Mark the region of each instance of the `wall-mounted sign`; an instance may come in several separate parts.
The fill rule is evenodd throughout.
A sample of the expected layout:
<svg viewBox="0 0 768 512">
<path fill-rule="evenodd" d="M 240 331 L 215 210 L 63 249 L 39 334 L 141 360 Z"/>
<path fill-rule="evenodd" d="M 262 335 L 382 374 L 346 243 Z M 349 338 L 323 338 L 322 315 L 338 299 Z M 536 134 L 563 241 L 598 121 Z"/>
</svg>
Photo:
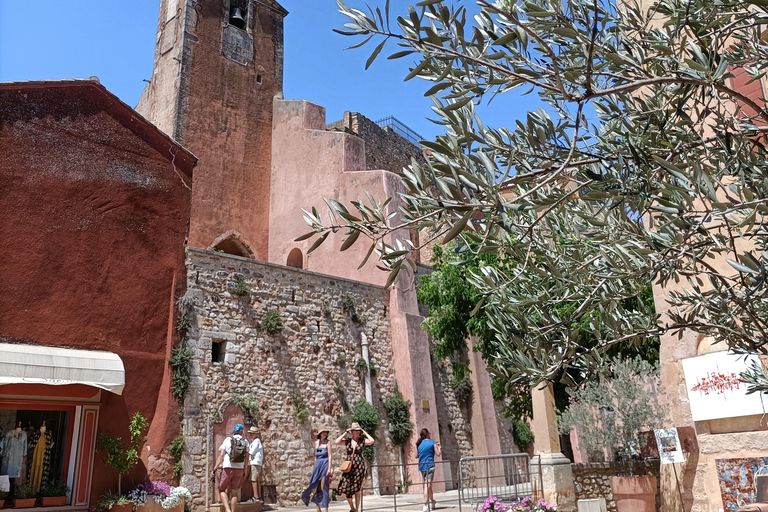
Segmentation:
<svg viewBox="0 0 768 512">
<path fill-rule="evenodd" d="M 654 430 L 657 445 L 660 459 L 662 464 L 681 463 L 685 461 L 680 440 L 676 428 L 658 429 Z"/>
<path fill-rule="evenodd" d="M 726 351 L 720 351 L 682 360 L 687 392 L 693 420 L 698 421 L 763 414 L 768 410 L 768 400 L 761 393 L 746 394 L 747 384 L 742 381 L 740 375 L 744 372 L 755 362 L 759 362 L 758 355 L 741 355 Z"/>
</svg>

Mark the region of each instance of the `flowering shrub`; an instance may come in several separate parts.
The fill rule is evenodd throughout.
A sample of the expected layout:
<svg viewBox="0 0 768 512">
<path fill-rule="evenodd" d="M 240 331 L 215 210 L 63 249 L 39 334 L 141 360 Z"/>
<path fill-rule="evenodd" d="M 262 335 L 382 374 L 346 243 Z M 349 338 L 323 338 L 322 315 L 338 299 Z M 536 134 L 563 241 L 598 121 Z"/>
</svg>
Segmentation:
<svg viewBox="0 0 768 512">
<path fill-rule="evenodd" d="M 536 502 L 530 496 L 505 505 L 499 498 L 492 495 L 487 498 L 483 504 L 478 510 L 478 512 L 557 512 L 554 506 L 541 499 Z"/>
<path fill-rule="evenodd" d="M 165 509 L 175 508 L 179 504 L 192 499 L 191 494 L 187 488 L 183 487 L 173 487 L 165 482 L 157 481 L 155 482 L 146 482 L 141 484 L 135 489 L 128 493 L 128 498 L 135 502 L 136 506 L 142 506 L 146 504 L 148 497 L 151 497 Z"/>
</svg>

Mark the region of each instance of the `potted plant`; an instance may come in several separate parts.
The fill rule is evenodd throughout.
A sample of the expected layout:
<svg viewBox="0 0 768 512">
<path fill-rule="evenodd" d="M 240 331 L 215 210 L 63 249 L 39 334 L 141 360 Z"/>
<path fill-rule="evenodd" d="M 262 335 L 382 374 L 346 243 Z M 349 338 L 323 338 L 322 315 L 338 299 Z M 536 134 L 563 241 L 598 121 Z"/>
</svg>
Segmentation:
<svg viewBox="0 0 768 512">
<path fill-rule="evenodd" d="M 145 439 L 144 433 L 148 426 L 148 421 L 137 411 L 129 424 L 129 430 L 130 438 L 128 446 L 124 446 L 121 437 L 101 433 L 97 440 L 98 450 L 105 453 L 105 463 L 114 469 L 118 474 L 118 491 L 117 496 L 110 494 L 104 496 L 102 500 L 107 509 L 113 512 L 130 512 L 133 508 L 133 503 L 122 495 L 122 476 L 127 473 L 140 459 L 140 448 Z"/>
<path fill-rule="evenodd" d="M 640 431 L 661 427 L 665 414 L 658 402 L 659 375 L 658 364 L 654 365 L 638 357 L 634 359 L 623 360 L 616 358 L 609 360 L 605 372 L 596 380 L 588 381 L 581 387 L 572 391 L 570 405 L 560 416 L 560 433 L 569 433 L 573 428 L 578 432 L 580 445 L 586 449 L 591 460 L 604 460 L 607 452 L 609 458 L 624 464 L 626 474 L 609 477 L 611 488 L 618 512 L 654 512 L 657 487 L 657 478 L 651 475 L 638 476 L 633 473 L 633 461 L 638 459 L 646 438 L 640 435 Z"/>
<path fill-rule="evenodd" d="M 0 508 L 3 508 L 5 500 L 7 499 L 8 493 L 7 491 L 0 490 Z"/>
<path fill-rule="evenodd" d="M 14 508 L 30 508 L 35 506 L 37 493 L 31 485 L 26 484 L 22 485 L 17 485 L 14 490 Z"/>
<path fill-rule="evenodd" d="M 180 486 L 174 487 L 165 482 L 158 481 L 142 483 L 135 489 L 128 493 L 128 498 L 132 500 L 136 505 L 136 512 L 162 512 L 165 510 L 176 510 L 179 512 L 183 511 L 185 502 L 190 501 L 192 497 L 188 489 Z"/>
<path fill-rule="evenodd" d="M 41 506 L 45 507 L 58 506 L 62 506 L 66 505 L 66 501 L 69 488 L 64 482 L 58 481 L 50 481 L 42 484 L 38 495 L 41 497 Z"/>
<path fill-rule="evenodd" d="M 100 499 L 98 505 L 98 509 L 102 511 L 121 512 L 131 512 L 133 509 L 133 502 L 126 496 L 116 493 L 106 492 Z"/>
</svg>

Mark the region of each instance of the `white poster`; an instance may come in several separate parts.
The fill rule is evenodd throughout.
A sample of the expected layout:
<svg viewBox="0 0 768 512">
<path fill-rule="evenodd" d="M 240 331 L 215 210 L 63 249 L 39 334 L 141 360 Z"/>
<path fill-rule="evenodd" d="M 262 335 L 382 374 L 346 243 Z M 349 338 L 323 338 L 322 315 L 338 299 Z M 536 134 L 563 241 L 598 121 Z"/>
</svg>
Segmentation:
<svg viewBox="0 0 768 512">
<path fill-rule="evenodd" d="M 662 464 L 681 463 L 685 461 L 680 441 L 676 427 L 668 429 L 658 429 L 654 430 L 655 435 L 660 458 Z"/>
<path fill-rule="evenodd" d="M 10 489 L 10 485 L 9 476 L 7 475 L 0 475 L 0 491 L 3 491 L 8 492 Z"/>
<path fill-rule="evenodd" d="M 761 393 L 746 394 L 747 384 L 742 381 L 740 375 L 750 367 L 753 361 L 759 363 L 758 355 L 739 355 L 726 351 L 720 351 L 682 360 L 687 392 L 693 420 L 697 421 L 754 415 L 761 415 L 768 411 L 768 399 Z"/>
</svg>

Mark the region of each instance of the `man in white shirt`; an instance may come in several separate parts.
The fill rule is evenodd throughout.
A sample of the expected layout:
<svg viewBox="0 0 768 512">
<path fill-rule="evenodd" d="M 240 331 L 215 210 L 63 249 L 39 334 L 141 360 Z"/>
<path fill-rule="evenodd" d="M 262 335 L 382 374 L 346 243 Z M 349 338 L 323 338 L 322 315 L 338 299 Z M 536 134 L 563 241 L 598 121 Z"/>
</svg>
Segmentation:
<svg viewBox="0 0 768 512">
<path fill-rule="evenodd" d="M 250 426 L 248 433 L 250 438 L 249 449 L 250 480 L 253 487 L 253 497 L 251 501 L 260 502 L 264 499 L 261 494 L 261 483 L 260 485 L 264 453 L 259 430 L 254 426 Z"/>
<path fill-rule="evenodd" d="M 223 468 L 219 485 L 220 497 L 226 512 L 234 512 L 240 496 L 245 464 L 249 454 L 249 446 L 247 440 L 242 436 L 243 430 L 243 425 L 239 423 L 234 426 L 232 436 L 226 438 L 220 447 L 216 463 L 213 470 L 214 478 L 216 469 Z M 231 489 L 231 498 L 228 493 Z"/>
</svg>

